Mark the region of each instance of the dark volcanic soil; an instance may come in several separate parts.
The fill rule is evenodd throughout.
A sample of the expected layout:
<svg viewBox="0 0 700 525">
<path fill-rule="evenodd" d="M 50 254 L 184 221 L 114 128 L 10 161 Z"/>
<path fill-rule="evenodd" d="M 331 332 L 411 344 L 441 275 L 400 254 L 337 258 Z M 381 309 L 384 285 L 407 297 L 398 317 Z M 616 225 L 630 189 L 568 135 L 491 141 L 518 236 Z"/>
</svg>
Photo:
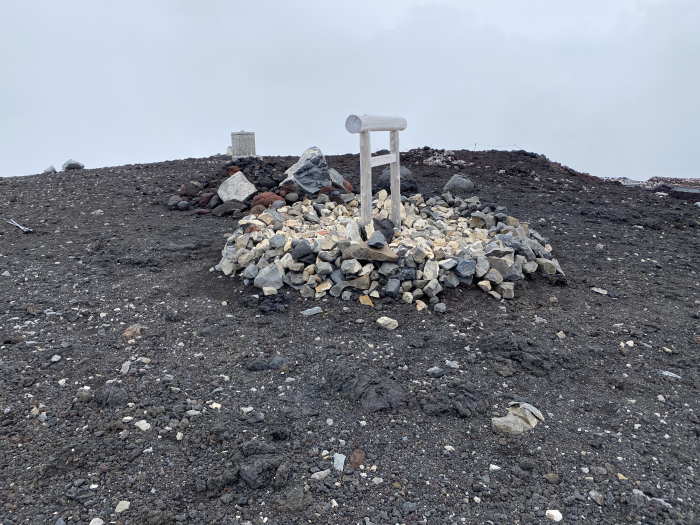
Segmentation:
<svg viewBox="0 0 700 525">
<path fill-rule="evenodd" d="M 257 299 L 258 290 L 208 270 L 219 261 L 225 235 L 236 229 L 234 220 L 167 210 L 163 203 L 184 181 L 215 179 L 227 159 L 214 157 L 0 180 L 0 520 L 1 524 L 110 523 L 124 524 L 459 523 L 544 523 L 547 509 L 560 510 L 566 523 L 700 523 L 699 487 L 700 207 L 584 175 L 530 153 L 458 151 L 456 157 L 475 164 L 465 169 L 482 201 L 507 206 L 509 214 L 528 222 L 549 238 L 568 282 L 555 287 L 540 276 L 524 282 L 513 301 L 497 302 L 476 289 L 460 288 L 445 294 L 446 314 L 432 314 L 388 298 L 375 301 L 375 308 L 331 298 L 315 303 L 288 289 L 274 299 Z M 490 417 L 504 415 L 510 400 L 527 401 L 541 410 L 546 420 L 530 432 L 511 437 L 493 430 Z M 417 165 L 423 152 L 402 153 L 403 164 L 412 170 L 420 193 L 437 195 L 455 169 Z M 358 157 L 328 157 L 328 163 L 357 184 Z M 374 322 L 381 315 L 398 319 L 399 329 L 389 333 Z M 344 473 L 333 469 L 334 453 L 347 455 Z M 37 231 L 27 235 L 5 222 L 11 218 Z M 283 171 L 296 158 L 265 159 Z M 320 304 L 324 314 L 305 318 L 299 312 Z M 426 371 L 437 364 L 446 371 L 441 378 L 430 377 Z M 142 332 L 128 339 L 122 332 L 138 322 Z M 119 501 L 129 501 L 129 510 L 114 514 Z M 592 286 L 610 291 L 607 296 L 592 292 Z"/>
</svg>

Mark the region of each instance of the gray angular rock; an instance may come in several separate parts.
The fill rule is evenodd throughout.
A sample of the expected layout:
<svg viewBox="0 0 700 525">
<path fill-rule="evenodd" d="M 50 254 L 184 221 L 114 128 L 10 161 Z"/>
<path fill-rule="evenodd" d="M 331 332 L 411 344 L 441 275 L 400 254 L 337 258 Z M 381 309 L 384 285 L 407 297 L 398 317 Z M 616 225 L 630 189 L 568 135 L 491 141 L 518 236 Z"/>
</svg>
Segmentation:
<svg viewBox="0 0 700 525">
<path fill-rule="evenodd" d="M 389 279 L 387 283 L 385 288 L 385 292 L 388 297 L 397 298 L 400 296 L 401 281 L 394 279 Z"/>
<path fill-rule="evenodd" d="M 44 170 L 43 169 L 43 173 L 57 173 L 57 171 L 53 165 L 50 166 Z"/>
<path fill-rule="evenodd" d="M 333 274 L 332 273 L 335 269 L 334 265 L 327 262 L 321 261 L 316 264 L 316 273 L 321 276 Z"/>
<path fill-rule="evenodd" d="M 170 210 L 174 210 L 182 199 L 181 200 L 180 196 L 174 195 L 169 198 L 166 205 Z"/>
<path fill-rule="evenodd" d="M 370 247 L 374 248 L 379 249 L 383 247 L 387 244 L 385 237 L 380 231 L 374 231 L 368 240 L 367 243 Z"/>
<path fill-rule="evenodd" d="M 444 185 L 443 191 L 449 192 L 454 195 L 461 195 L 472 192 L 474 189 L 474 185 L 468 178 L 457 174 L 452 176 L 450 180 Z"/>
<path fill-rule="evenodd" d="M 375 217 L 372 221 L 374 231 L 379 232 L 383 235 L 387 243 L 391 243 L 394 238 L 394 224 L 391 220 L 387 218 L 383 219 L 379 219 Z"/>
<path fill-rule="evenodd" d="M 254 278 L 254 285 L 259 288 L 263 288 L 270 287 L 278 290 L 282 288 L 284 284 L 283 280 L 284 274 L 279 264 L 273 263 L 259 271 L 258 275 Z"/>
<path fill-rule="evenodd" d="M 278 234 L 273 236 L 268 240 L 269 244 L 272 249 L 277 249 L 282 248 L 285 246 L 286 242 L 286 237 L 283 235 Z"/>
<path fill-rule="evenodd" d="M 252 263 L 251 263 L 245 268 L 244 273 L 244 277 L 245 279 L 254 280 L 257 276 L 259 272 L 259 269 Z"/>
<path fill-rule="evenodd" d="M 398 271 L 399 267 L 397 264 L 393 263 L 383 262 L 378 271 L 380 274 L 388 277 Z"/>
<path fill-rule="evenodd" d="M 329 291 L 329 294 L 334 297 L 339 297 L 344 291 L 344 290 L 350 286 L 350 283 L 346 281 L 341 281 L 333 285 Z"/>
<path fill-rule="evenodd" d="M 418 189 L 413 173 L 406 167 L 402 165 L 400 168 L 400 191 L 402 194 L 411 193 L 416 193 Z M 390 168 L 385 168 L 380 174 L 377 180 L 377 190 L 385 189 L 386 191 L 390 191 L 391 183 Z"/>
<path fill-rule="evenodd" d="M 337 284 L 343 281 L 345 281 L 345 276 L 341 270 L 339 269 L 335 269 L 330 275 L 329 277 L 331 281 L 335 284 Z"/>
<path fill-rule="evenodd" d="M 514 248 L 507 246 L 503 246 L 497 243 L 490 243 L 485 247 L 484 251 L 487 257 L 503 257 L 507 255 L 512 255 L 514 252 Z"/>
<path fill-rule="evenodd" d="M 67 160 L 62 166 L 62 170 L 65 171 L 79 170 L 84 169 L 85 166 L 81 163 L 72 159 Z"/>
<path fill-rule="evenodd" d="M 457 264 L 454 269 L 455 274 L 460 277 L 469 277 L 474 275 L 476 268 L 477 262 L 472 259 L 460 258 L 457 260 Z"/>
<path fill-rule="evenodd" d="M 345 180 L 343 176 L 336 170 L 330 167 L 329 171 L 329 175 L 333 184 L 337 185 L 338 187 L 343 188 L 345 187 Z"/>
<path fill-rule="evenodd" d="M 494 269 L 491 269 L 486 273 L 485 278 L 486 280 L 490 281 L 492 285 L 498 285 L 502 283 L 503 279 L 502 275 L 498 271 Z"/>
<path fill-rule="evenodd" d="M 293 249 L 291 253 L 292 257 L 295 261 L 314 253 L 313 249 L 310 245 L 306 240 L 303 240 L 297 244 Z"/>
<path fill-rule="evenodd" d="M 423 292 L 430 298 L 434 297 L 444 289 L 442 287 L 439 283 L 437 279 L 432 279 L 427 283 L 423 289 Z"/>
<path fill-rule="evenodd" d="M 453 272 L 449 272 L 445 277 L 443 281 L 444 288 L 455 288 L 459 286 L 460 282 L 460 278 Z"/>
<path fill-rule="evenodd" d="M 362 264 L 355 259 L 347 259 L 342 262 L 341 267 L 342 272 L 346 274 L 355 275 L 359 273 L 362 269 Z"/>
<path fill-rule="evenodd" d="M 296 163 L 285 172 L 286 179 L 279 186 L 296 184 L 305 191 L 313 194 L 318 192 L 321 188 L 332 185 L 332 181 L 325 158 L 321 151 L 318 147 L 311 147 L 305 151 Z"/>
<path fill-rule="evenodd" d="M 503 277 L 507 274 L 511 265 L 510 265 L 509 261 L 505 258 L 499 257 L 487 257 L 487 259 L 491 268 L 499 272 Z"/>
</svg>

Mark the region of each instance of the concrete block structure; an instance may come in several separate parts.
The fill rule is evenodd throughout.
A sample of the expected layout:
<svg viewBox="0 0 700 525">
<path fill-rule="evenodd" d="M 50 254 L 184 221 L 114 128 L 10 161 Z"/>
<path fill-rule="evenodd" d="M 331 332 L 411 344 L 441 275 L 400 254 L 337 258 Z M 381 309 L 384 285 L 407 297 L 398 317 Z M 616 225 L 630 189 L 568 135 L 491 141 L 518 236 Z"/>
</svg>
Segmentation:
<svg viewBox="0 0 700 525">
<path fill-rule="evenodd" d="M 256 155 L 255 142 L 255 132 L 250 132 L 240 131 L 240 132 L 231 132 L 232 146 L 232 157 L 251 156 Z"/>
</svg>

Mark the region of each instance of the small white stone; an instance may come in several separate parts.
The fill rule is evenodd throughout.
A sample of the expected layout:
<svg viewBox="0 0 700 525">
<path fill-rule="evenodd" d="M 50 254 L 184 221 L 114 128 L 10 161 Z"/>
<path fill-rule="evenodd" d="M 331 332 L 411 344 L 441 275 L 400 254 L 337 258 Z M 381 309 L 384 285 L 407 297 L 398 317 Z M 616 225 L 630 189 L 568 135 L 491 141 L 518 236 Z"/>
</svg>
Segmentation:
<svg viewBox="0 0 700 525">
<path fill-rule="evenodd" d="M 545 516 L 549 519 L 558 522 L 562 521 L 563 517 L 561 512 L 558 510 L 551 510 L 551 509 L 546 511 Z"/>
<path fill-rule="evenodd" d="M 376 321 L 380 326 L 388 330 L 393 330 L 397 328 L 399 323 L 395 320 L 391 318 L 384 316 L 382 316 Z"/>
<path fill-rule="evenodd" d="M 104 521 L 102 519 L 98 518 L 95 518 L 90 521 L 89 525 L 104 525 Z"/>
<path fill-rule="evenodd" d="M 131 361 L 127 361 L 123 363 L 120 370 L 121 374 L 125 374 L 124 375 L 128 373 L 130 369 Z"/>
<path fill-rule="evenodd" d="M 50 361 L 53 363 L 59 362 L 61 360 L 61 356 L 56 354 L 51 357 Z"/>
<path fill-rule="evenodd" d="M 144 420 L 140 420 L 133 425 L 137 427 L 141 430 L 144 431 L 150 430 L 151 426 L 149 423 Z"/>
<path fill-rule="evenodd" d="M 345 454 L 335 453 L 333 457 L 334 457 L 334 468 L 338 471 L 342 472 L 344 468 L 346 458 Z"/>
<path fill-rule="evenodd" d="M 494 464 L 490 464 L 489 467 L 489 471 L 496 471 L 501 470 L 501 467 L 498 466 Z"/>
<path fill-rule="evenodd" d="M 311 478 L 320 481 L 324 479 L 330 475 L 331 471 L 330 469 L 325 469 L 327 470 L 320 471 L 315 473 L 311 475 Z"/>
<path fill-rule="evenodd" d="M 184 436 L 182 432 L 178 432 L 176 435 L 176 439 L 177 441 L 181 441 L 182 440 Z"/>
<path fill-rule="evenodd" d="M 117 505 L 114 512 L 118 514 L 125 511 L 129 509 L 130 505 L 130 502 L 125 500 L 121 500 Z"/>
</svg>

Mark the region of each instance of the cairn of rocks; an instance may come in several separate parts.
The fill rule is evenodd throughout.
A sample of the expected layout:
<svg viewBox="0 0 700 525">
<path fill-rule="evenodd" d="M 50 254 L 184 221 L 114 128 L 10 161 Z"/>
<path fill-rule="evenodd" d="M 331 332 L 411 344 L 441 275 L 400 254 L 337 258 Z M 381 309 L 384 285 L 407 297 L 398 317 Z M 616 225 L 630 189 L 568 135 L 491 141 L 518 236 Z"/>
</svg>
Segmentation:
<svg viewBox="0 0 700 525">
<path fill-rule="evenodd" d="M 444 167 L 449 168 L 462 169 L 468 165 L 464 160 L 455 159 L 453 151 L 448 150 L 437 151 L 429 157 L 423 160 L 424 165 Z"/>
<path fill-rule="evenodd" d="M 448 192 L 437 198 L 424 199 L 422 195 L 402 196 L 402 228 L 395 228 L 389 219 L 391 201 L 386 191 L 381 189 L 373 198 L 373 221 L 364 228 L 359 227 L 359 199 L 353 197 L 346 202 L 333 201 L 325 194 L 284 205 L 271 206 L 261 213 L 248 215 L 240 219 L 238 229 L 227 237 L 221 260 L 213 269 L 261 289 L 266 296 L 276 294 L 286 285 L 299 291 L 303 297 L 319 299 L 329 295 L 349 301 L 356 293 L 364 303 L 372 298 L 390 297 L 425 308 L 425 300 L 442 312 L 445 307 L 438 297 L 444 289 L 474 284 L 495 299 L 512 299 L 515 294 L 515 283 L 538 272 L 553 278 L 565 276 L 546 239 L 526 223 L 506 214 L 504 208 L 482 204 L 477 196 L 466 198 L 454 197 Z"/>
</svg>

